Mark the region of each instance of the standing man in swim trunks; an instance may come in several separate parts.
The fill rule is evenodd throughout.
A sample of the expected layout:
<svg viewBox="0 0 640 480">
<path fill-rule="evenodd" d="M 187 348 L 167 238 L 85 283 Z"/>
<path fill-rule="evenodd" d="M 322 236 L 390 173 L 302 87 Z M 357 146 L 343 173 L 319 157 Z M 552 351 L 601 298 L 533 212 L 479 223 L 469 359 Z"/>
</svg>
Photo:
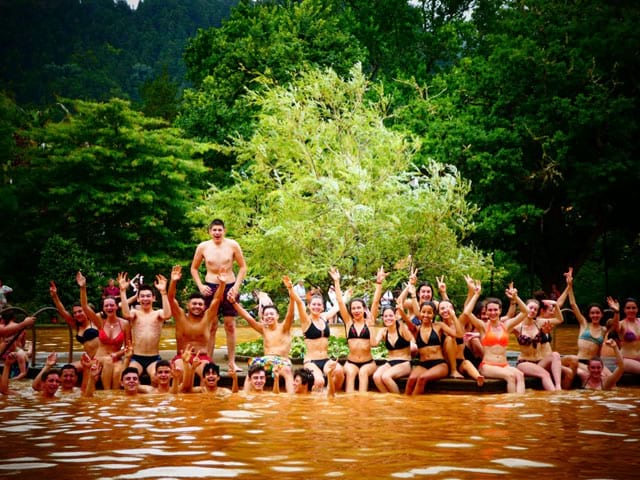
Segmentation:
<svg viewBox="0 0 640 480">
<path fill-rule="evenodd" d="M 240 245 L 234 240 L 225 237 L 226 230 L 223 221 L 219 219 L 214 219 L 209 226 L 209 232 L 212 239 L 200 243 L 196 248 L 190 270 L 193 278 L 198 288 L 207 301 L 206 306 L 208 307 L 213 298 L 214 294 L 221 282 L 225 284 L 225 294 L 219 309 L 223 316 L 227 343 L 227 350 L 230 369 L 240 370 L 235 363 L 235 323 L 236 311 L 228 300 L 229 296 L 237 300 L 239 296 L 239 291 L 247 271 L 247 266 Z M 201 280 L 199 269 L 204 259 L 206 269 L 205 282 Z M 217 324 L 213 324 L 211 332 L 214 344 Z M 237 275 L 234 275 L 233 268 L 234 261 L 238 267 Z M 212 358 L 213 354 L 211 349 L 208 353 Z"/>
<path fill-rule="evenodd" d="M 167 279 L 161 275 L 157 275 L 154 285 L 161 295 L 162 299 L 162 309 L 153 309 L 155 298 L 153 288 L 148 285 L 140 285 L 138 292 L 139 309 L 130 310 L 126 295 L 130 284 L 127 273 L 119 273 L 118 278 L 118 283 L 120 287 L 122 317 L 130 322 L 133 344 L 133 354 L 131 358 L 130 366 L 136 369 L 139 377 L 146 370 L 153 384 L 155 376 L 156 364 L 161 358 L 159 354 L 159 347 L 164 321 L 171 318 L 171 310 L 167 294 Z"/>
<path fill-rule="evenodd" d="M 205 308 L 205 300 L 202 294 L 198 292 L 191 295 L 187 304 L 187 312 L 183 310 L 176 298 L 176 292 L 177 284 L 182 277 L 182 269 L 180 265 L 175 265 L 172 270 L 168 292 L 168 296 L 172 314 L 176 324 L 177 355 L 173 358 L 176 368 L 184 371 L 183 358 L 183 352 L 189 347 L 195 351 L 200 361 L 195 373 L 202 378 L 202 370 L 207 363 L 213 363 L 213 356 L 209 356 L 209 352 L 213 353 L 215 346 L 215 334 L 217 327 L 218 308 L 221 302 L 224 289 L 217 289 L 215 296 L 209 307 Z"/>
</svg>

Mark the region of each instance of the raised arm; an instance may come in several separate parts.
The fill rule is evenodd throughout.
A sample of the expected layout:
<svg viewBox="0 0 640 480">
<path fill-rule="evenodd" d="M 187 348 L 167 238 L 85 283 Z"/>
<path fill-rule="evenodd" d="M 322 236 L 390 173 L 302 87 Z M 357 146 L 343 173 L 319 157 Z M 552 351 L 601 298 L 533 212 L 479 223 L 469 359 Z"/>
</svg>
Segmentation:
<svg viewBox="0 0 640 480">
<path fill-rule="evenodd" d="M 162 274 L 158 274 L 154 283 L 155 288 L 158 290 L 161 295 L 162 301 L 162 311 L 159 319 L 163 321 L 171 318 L 172 314 L 171 309 L 168 298 L 167 291 L 167 279 Z"/>
<path fill-rule="evenodd" d="M 579 324 L 581 329 L 587 328 L 588 324 L 586 319 L 582 313 L 576 301 L 574 292 L 573 287 L 573 276 L 567 276 L 567 289 L 566 289 L 568 296 L 570 305 L 573 313 Z"/>
<path fill-rule="evenodd" d="M 612 322 L 611 329 L 619 333 L 620 329 L 620 320 L 619 322 L 620 314 L 620 306 L 619 301 L 610 296 L 606 298 L 609 307 L 614 313 Z"/>
<path fill-rule="evenodd" d="M 102 367 L 101 363 L 96 359 L 91 360 L 82 360 L 83 373 L 83 377 L 86 377 L 86 382 L 83 381 L 83 385 L 81 391 L 81 395 L 84 397 L 93 397 L 95 390 L 95 386 L 100 374 Z"/>
<path fill-rule="evenodd" d="M 54 367 L 57 361 L 57 355 L 54 351 L 47 356 L 45 364 L 38 374 L 34 379 L 32 383 L 32 389 L 36 391 L 42 391 L 42 379 L 44 374 L 52 368 Z"/>
<path fill-rule="evenodd" d="M 340 284 L 340 273 L 336 267 L 332 267 L 329 271 L 329 275 L 330 275 L 334 282 L 334 287 L 336 295 L 336 299 L 338 303 L 340 310 L 340 314 L 345 324 L 352 321 L 351 317 L 346 306 L 344 299 L 342 295 Z"/>
<path fill-rule="evenodd" d="M 10 352 L 5 358 L 4 363 L 2 375 L 0 378 L 0 394 L 8 395 L 10 393 L 9 384 L 9 378 L 12 365 L 16 362 L 16 356 L 14 352 Z"/>
<path fill-rule="evenodd" d="M 513 286 L 513 282 L 511 282 L 505 292 L 505 294 L 510 300 L 515 302 L 520 309 L 520 313 L 513 318 L 506 319 L 505 327 L 509 333 L 519 324 L 524 321 L 528 314 L 527 306 L 524 302 L 518 295 L 517 289 Z"/>
<path fill-rule="evenodd" d="M 286 315 L 284 320 L 282 326 L 284 332 L 289 332 L 291 328 L 293 322 L 294 316 L 294 308 L 297 308 L 298 312 L 304 312 L 304 305 L 302 302 L 302 300 L 293 288 L 293 285 L 289 277 L 285 275 L 282 278 L 284 284 L 288 291 L 289 297 L 289 303 Z"/>
<path fill-rule="evenodd" d="M 387 277 L 388 273 L 385 272 L 383 265 L 377 270 L 376 281 L 376 286 L 371 307 L 371 316 L 373 323 L 377 319 L 379 310 L 380 302 L 382 296 L 383 284 L 384 279 Z"/>
<path fill-rule="evenodd" d="M 69 326 L 75 327 L 75 321 L 70 313 L 66 309 L 60 300 L 58 294 L 57 287 L 54 281 L 50 281 L 50 286 L 49 291 L 53 302 L 58 312 Z"/>
<path fill-rule="evenodd" d="M 613 339 L 607 339 L 604 343 L 614 350 L 616 357 L 616 368 L 613 373 L 604 379 L 603 387 L 605 390 L 609 390 L 613 388 L 623 375 L 624 371 L 624 359 L 616 343 Z"/>
<path fill-rule="evenodd" d="M 464 277 L 468 287 L 468 294 L 461 317 L 464 317 L 464 319 L 470 321 L 479 333 L 484 334 L 485 330 L 485 324 L 475 316 L 473 312 L 481 292 L 481 283 L 472 279 L 470 275 L 465 275 Z"/>
<path fill-rule="evenodd" d="M 89 304 L 88 301 L 86 283 L 86 279 L 79 270 L 76 275 L 76 281 L 79 287 L 80 291 L 80 301 L 83 311 L 92 324 L 93 323 L 97 325 L 98 329 L 102 328 L 103 324 L 102 317 L 96 314 Z"/>
<path fill-rule="evenodd" d="M 125 272 L 120 272 L 117 277 L 117 281 L 120 289 L 121 303 L 121 309 L 123 317 L 127 320 L 131 321 L 133 318 L 132 311 L 130 310 L 126 295 L 127 290 L 129 287 L 130 283 L 128 279 L 128 274 Z"/>
<path fill-rule="evenodd" d="M 263 326 L 252 317 L 236 300 L 236 298 L 232 291 L 229 291 L 227 299 L 234 307 L 238 315 L 245 319 L 252 328 L 261 334 L 265 333 L 264 332 Z"/>
<path fill-rule="evenodd" d="M 176 319 L 183 315 L 183 310 L 180 305 L 176 298 L 177 283 L 181 280 L 182 276 L 182 267 L 179 265 L 174 265 L 171 271 L 170 280 L 168 288 L 167 295 L 172 315 Z"/>
<path fill-rule="evenodd" d="M 439 279 L 436 275 L 436 283 L 440 294 L 441 300 L 449 300 L 449 296 L 448 298 L 446 283 L 444 281 L 444 275 L 442 275 Z"/>
</svg>

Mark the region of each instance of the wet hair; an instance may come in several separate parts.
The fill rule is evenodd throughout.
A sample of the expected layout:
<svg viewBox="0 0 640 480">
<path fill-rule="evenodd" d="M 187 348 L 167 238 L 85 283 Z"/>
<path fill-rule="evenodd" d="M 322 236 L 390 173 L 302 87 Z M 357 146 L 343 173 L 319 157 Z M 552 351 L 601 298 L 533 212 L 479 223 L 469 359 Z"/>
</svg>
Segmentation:
<svg viewBox="0 0 640 480">
<path fill-rule="evenodd" d="M 248 376 L 249 378 L 256 373 L 260 372 L 264 372 L 266 373 L 264 366 L 259 364 L 255 364 L 251 366 L 248 371 Z"/>
<path fill-rule="evenodd" d="M 590 312 L 592 308 L 597 308 L 604 318 L 605 312 L 602 306 L 598 303 L 591 303 L 587 306 L 586 310 L 587 316 L 588 317 Z"/>
<path fill-rule="evenodd" d="M 4 323 L 7 323 L 13 320 L 15 320 L 15 312 L 11 309 L 8 310 L 3 312 L 0 316 L 0 317 Z"/>
<path fill-rule="evenodd" d="M 311 391 L 312 387 L 314 383 L 314 378 L 313 374 L 309 369 L 305 368 L 300 368 L 295 370 L 293 375 L 294 379 L 297 375 L 301 380 L 301 384 L 306 386 L 308 391 Z"/>
<path fill-rule="evenodd" d="M 167 367 L 171 368 L 171 363 L 167 360 L 158 360 L 156 364 L 156 371 L 161 367 Z"/>
<path fill-rule="evenodd" d="M 215 219 L 210 222 L 209 226 L 209 230 L 214 226 L 221 226 L 224 228 L 225 226 L 224 221 L 218 218 Z"/>
<path fill-rule="evenodd" d="M 189 300 L 196 299 L 200 299 L 205 300 L 205 297 L 199 292 L 194 292 L 189 296 Z"/>
<path fill-rule="evenodd" d="M 205 365 L 202 372 L 202 376 L 204 376 L 210 373 L 210 372 L 214 372 L 217 376 L 220 376 L 220 369 L 218 365 L 210 362 L 206 364 Z"/>
<path fill-rule="evenodd" d="M 42 376 L 42 380 L 43 382 L 47 380 L 49 376 L 54 375 L 54 374 L 59 376 L 57 377 L 61 377 L 61 375 L 60 370 L 56 369 L 52 369 L 44 372 Z"/>
<path fill-rule="evenodd" d="M 479 302 L 474 306 L 473 313 L 476 317 L 480 318 L 483 309 L 486 309 L 486 300 L 482 300 L 484 301 Z"/>
<path fill-rule="evenodd" d="M 75 366 L 71 364 L 64 364 L 60 369 L 60 371 L 61 373 L 66 370 L 73 370 L 76 375 L 78 374 L 77 370 Z"/>
<path fill-rule="evenodd" d="M 135 367 L 128 367 L 124 369 L 121 374 L 121 381 L 127 374 L 131 373 L 135 373 L 138 377 L 139 379 L 139 375 L 140 375 L 138 371 Z"/>
</svg>

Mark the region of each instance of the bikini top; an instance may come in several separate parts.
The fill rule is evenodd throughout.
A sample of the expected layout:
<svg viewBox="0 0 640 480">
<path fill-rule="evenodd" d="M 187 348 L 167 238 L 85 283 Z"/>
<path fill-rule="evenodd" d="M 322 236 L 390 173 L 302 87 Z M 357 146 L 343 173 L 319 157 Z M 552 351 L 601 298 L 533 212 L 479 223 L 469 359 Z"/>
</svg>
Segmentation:
<svg viewBox="0 0 640 480">
<path fill-rule="evenodd" d="M 590 328 L 586 328 L 579 336 L 578 338 L 582 340 L 588 341 L 594 343 L 598 345 L 602 345 L 604 341 L 604 334 L 602 334 L 602 330 L 601 329 L 600 336 L 596 337 L 593 337 L 591 333 L 591 329 Z"/>
<path fill-rule="evenodd" d="M 98 329 L 97 329 L 92 326 L 91 326 L 84 330 L 85 331 L 81 334 L 83 335 L 77 334 L 76 337 L 77 341 L 81 344 L 83 344 L 88 341 L 92 340 L 98 337 L 99 333 Z"/>
<path fill-rule="evenodd" d="M 629 329 L 625 329 L 625 332 L 623 336 L 623 341 L 626 342 L 633 342 L 640 339 L 640 338 L 633 330 Z M 637 323 L 637 318 L 635 322 L 634 320 L 634 324 Z"/>
<path fill-rule="evenodd" d="M 311 339 L 328 338 L 330 335 L 330 327 L 326 321 L 324 327 L 321 331 L 315 324 L 312 320 L 309 327 L 303 334 L 306 339 Z"/>
<path fill-rule="evenodd" d="M 427 342 L 424 341 L 422 337 L 422 329 L 420 329 L 416 338 L 416 344 L 419 349 L 428 346 L 441 346 L 441 340 L 438 334 L 432 326 L 432 328 Z"/>
<path fill-rule="evenodd" d="M 125 337 L 124 331 L 121 329 L 117 336 L 113 338 L 109 337 L 105 330 L 101 329 L 99 332 L 99 337 L 102 344 L 107 345 L 111 345 L 120 347 L 124 341 Z"/>
<path fill-rule="evenodd" d="M 519 334 L 516 336 L 518 344 L 524 346 L 533 346 L 535 349 L 539 343 L 542 343 L 542 336 L 540 331 L 538 329 L 538 333 L 535 336 L 531 337 L 522 333 L 523 325 L 520 328 Z"/>
<path fill-rule="evenodd" d="M 500 334 L 497 333 L 492 329 L 490 323 L 486 327 L 486 331 L 485 335 L 481 338 L 481 344 L 484 346 L 494 346 L 499 345 L 503 347 L 508 347 L 509 336 L 507 330 L 500 324 Z"/>
<path fill-rule="evenodd" d="M 551 333 L 545 333 L 541 331 L 539 334 L 540 338 L 540 344 L 550 343 L 552 341 L 552 337 Z"/>
<path fill-rule="evenodd" d="M 364 339 L 370 339 L 370 332 L 368 326 L 365 324 L 360 332 L 358 333 L 355 327 L 355 324 L 352 323 L 348 331 L 347 338 L 348 339 L 357 339 L 355 338 Z"/>
<path fill-rule="evenodd" d="M 400 334 L 399 329 L 400 327 L 399 322 L 396 322 L 397 336 L 397 340 L 396 338 L 395 344 L 391 344 L 389 340 L 389 335 L 388 330 L 385 336 L 385 345 L 388 351 L 399 350 L 404 349 L 410 347 L 410 341 L 407 340 Z"/>
</svg>

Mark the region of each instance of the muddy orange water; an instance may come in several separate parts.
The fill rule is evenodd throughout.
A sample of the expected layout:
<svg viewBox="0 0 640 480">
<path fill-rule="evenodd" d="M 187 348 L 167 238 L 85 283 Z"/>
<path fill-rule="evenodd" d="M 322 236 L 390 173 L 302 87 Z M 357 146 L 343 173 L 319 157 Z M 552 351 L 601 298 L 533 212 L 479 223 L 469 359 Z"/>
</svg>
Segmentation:
<svg viewBox="0 0 640 480">
<path fill-rule="evenodd" d="M 565 391 L 559 393 L 529 390 L 523 395 L 458 395 L 430 394 L 414 398 L 391 394 L 339 395 L 331 400 L 321 396 L 294 397 L 269 393 L 253 397 L 240 394 L 217 398 L 192 393 L 175 396 L 149 395 L 128 399 L 120 392 L 98 392 L 93 399 L 65 396 L 45 403 L 33 394 L 27 382 L 11 382 L 19 393 L 0 398 L 0 479 L 167 479 L 200 478 L 276 479 L 490 479 L 544 478 L 549 479 L 637 479 L 640 466 L 640 388 L 622 388 L 609 392 Z M 577 328 L 558 328 L 556 348 L 563 353 L 574 353 Z M 56 339 L 41 337 L 42 344 L 53 344 Z M 218 345 L 224 345 L 224 334 L 218 334 Z M 172 329 L 167 329 L 165 337 L 171 340 Z M 170 342 L 161 348 L 172 349 Z"/>
</svg>

